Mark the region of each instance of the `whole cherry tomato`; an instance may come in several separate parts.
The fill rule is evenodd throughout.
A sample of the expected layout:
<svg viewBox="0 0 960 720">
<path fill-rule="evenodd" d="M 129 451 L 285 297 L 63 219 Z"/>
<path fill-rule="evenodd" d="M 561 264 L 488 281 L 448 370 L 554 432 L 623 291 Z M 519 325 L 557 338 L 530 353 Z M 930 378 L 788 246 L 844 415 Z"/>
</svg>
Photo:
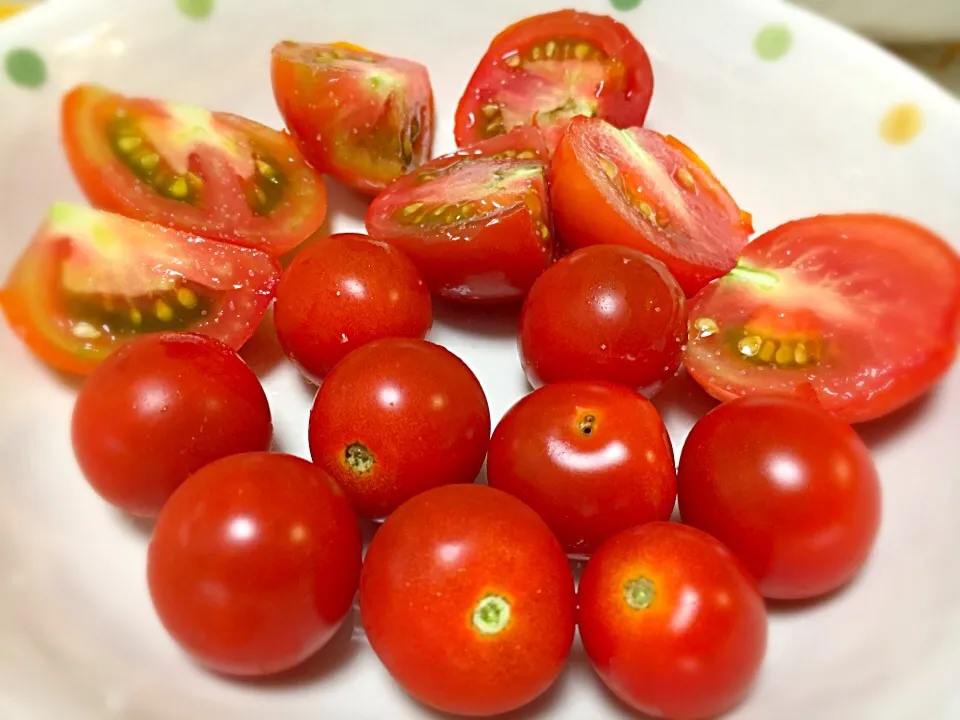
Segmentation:
<svg viewBox="0 0 960 720">
<path fill-rule="evenodd" d="M 760 668 L 766 650 L 767 622 L 763 600 L 746 571 L 720 542 L 698 530 L 680 524 L 655 522 L 624 531 L 606 541 L 589 560 L 580 581 L 578 594 L 580 635 L 591 663 L 611 691 L 634 708 L 651 716 L 683 720 L 711 718 L 732 708 L 746 696 Z"/>
</svg>

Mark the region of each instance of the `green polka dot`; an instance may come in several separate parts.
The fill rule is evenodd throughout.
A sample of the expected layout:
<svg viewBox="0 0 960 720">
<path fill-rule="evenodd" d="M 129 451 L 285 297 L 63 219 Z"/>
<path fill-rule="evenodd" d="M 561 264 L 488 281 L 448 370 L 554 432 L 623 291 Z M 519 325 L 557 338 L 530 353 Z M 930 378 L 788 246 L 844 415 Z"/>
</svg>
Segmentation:
<svg viewBox="0 0 960 720">
<path fill-rule="evenodd" d="M 757 34 L 754 41 L 754 48 L 758 56 L 765 61 L 775 61 L 786 55 L 792 46 L 793 39 L 791 31 L 787 26 L 780 24 L 771 24 L 761 29 Z"/>
<path fill-rule="evenodd" d="M 610 0 L 611 3 L 614 9 L 622 11 L 626 11 L 635 9 L 640 5 L 642 0 Z"/>
<path fill-rule="evenodd" d="M 29 88 L 39 88 L 46 80 L 46 69 L 45 62 L 36 51 L 25 48 L 16 48 L 9 51 L 5 58 L 5 70 L 7 75 L 12 82 L 18 85 Z"/>
<path fill-rule="evenodd" d="M 193 19 L 203 19 L 210 15 L 213 9 L 214 0 L 176 0 L 177 5 L 181 12 Z"/>
</svg>

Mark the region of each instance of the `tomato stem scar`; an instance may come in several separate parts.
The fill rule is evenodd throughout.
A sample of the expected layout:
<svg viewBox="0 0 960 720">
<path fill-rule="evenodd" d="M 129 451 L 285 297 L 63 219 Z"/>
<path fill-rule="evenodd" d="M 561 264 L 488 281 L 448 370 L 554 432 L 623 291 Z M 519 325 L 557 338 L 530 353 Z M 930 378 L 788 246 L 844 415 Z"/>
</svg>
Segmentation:
<svg viewBox="0 0 960 720">
<path fill-rule="evenodd" d="M 578 424 L 579 431 L 584 435 L 589 435 L 593 432 L 596 422 L 596 417 L 592 414 L 587 414 L 582 418 Z"/>
<path fill-rule="evenodd" d="M 769 272 L 748 267 L 741 265 L 737 265 L 727 274 L 736 279 L 745 281 L 763 290 L 773 290 L 778 286 L 779 280 L 775 274 Z"/>
<path fill-rule="evenodd" d="M 353 442 L 345 448 L 344 455 L 344 463 L 349 469 L 358 474 L 365 474 L 370 472 L 376 463 L 374 455 L 366 446 L 359 442 Z"/>
<path fill-rule="evenodd" d="M 644 576 L 628 581 L 624 586 L 624 598 L 627 604 L 632 608 L 636 610 L 642 610 L 648 608 L 653 602 L 655 598 L 655 587 L 653 582 Z"/>
<path fill-rule="evenodd" d="M 510 605 L 505 598 L 491 593 L 482 598 L 476 606 L 472 615 L 472 624 L 482 635 L 491 635 L 499 633 L 508 625 L 511 613 Z"/>
</svg>

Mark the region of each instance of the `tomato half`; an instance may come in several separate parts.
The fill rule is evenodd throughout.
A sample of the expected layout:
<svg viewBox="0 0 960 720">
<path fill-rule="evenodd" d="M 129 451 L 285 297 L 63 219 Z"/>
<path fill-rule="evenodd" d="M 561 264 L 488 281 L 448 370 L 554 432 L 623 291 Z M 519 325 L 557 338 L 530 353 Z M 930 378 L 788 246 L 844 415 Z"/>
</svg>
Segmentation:
<svg viewBox="0 0 960 720">
<path fill-rule="evenodd" d="M 457 108 L 455 134 L 458 145 L 464 145 L 501 134 L 522 125 L 533 125 L 543 130 L 549 149 L 555 148 L 569 120 L 578 115 L 603 118 L 618 127 L 639 126 L 643 124 L 653 92 L 653 74 L 650 61 L 644 48 L 626 27 L 612 18 L 568 10 L 562 10 L 527 18 L 507 28 L 496 36 L 477 67 Z"/>
<path fill-rule="evenodd" d="M 540 273 L 554 261 L 555 249 L 546 179 L 546 150 L 538 131 L 526 128 L 438 158 L 395 182 L 373 201 L 365 218 L 369 235 L 401 248 L 419 267 L 432 291 L 446 298 L 468 302 L 493 302 L 514 301 L 523 297 Z"/>
<path fill-rule="evenodd" d="M 434 99 L 427 69 L 419 63 L 378 54 L 346 43 L 307 44 L 284 41 L 273 47 L 272 54 L 272 83 L 277 104 L 287 126 L 305 156 L 317 169 L 360 191 L 376 194 L 395 179 L 424 163 L 431 154 L 434 119 Z"/>
<path fill-rule="evenodd" d="M 62 108 L 62 132 L 65 151 L 78 182 L 89 200 L 97 207 L 188 232 L 281 255 L 297 246 L 319 228 L 326 214 L 326 194 L 321 178 L 306 162 L 289 135 L 240 116 L 152 99 L 130 98 L 96 85 L 79 85 L 64 96 Z"/>
<path fill-rule="evenodd" d="M 632 246 L 663 262 L 690 297 L 710 281 L 731 269 L 753 230 L 749 214 L 742 211 L 699 156 L 675 138 L 642 128 L 619 129 L 599 119 L 575 118 L 561 141 L 551 164 L 551 194 L 556 228 L 565 245 L 571 248 L 608 243 Z"/>
<path fill-rule="evenodd" d="M 13 267 L 0 296 L 0 304 L 11 327 L 37 356 L 61 371 L 86 375 L 117 347 L 140 334 L 161 331 L 192 331 L 216 338 L 238 350 L 254 332 L 272 300 L 281 270 L 271 257 L 259 251 L 202 238 L 79 205 L 62 203 L 53 205 L 35 236 Z"/>
<path fill-rule="evenodd" d="M 692 304 L 685 364 L 689 372 L 711 395 L 722 400 L 755 393 L 786 395 L 811 400 L 849 422 L 867 421 L 898 409 L 928 391 L 952 364 L 960 337 L 960 257 L 943 239 L 907 220 L 876 214 L 821 215 L 791 222 L 769 231 L 748 245 L 731 273 L 704 289 Z"/>
</svg>

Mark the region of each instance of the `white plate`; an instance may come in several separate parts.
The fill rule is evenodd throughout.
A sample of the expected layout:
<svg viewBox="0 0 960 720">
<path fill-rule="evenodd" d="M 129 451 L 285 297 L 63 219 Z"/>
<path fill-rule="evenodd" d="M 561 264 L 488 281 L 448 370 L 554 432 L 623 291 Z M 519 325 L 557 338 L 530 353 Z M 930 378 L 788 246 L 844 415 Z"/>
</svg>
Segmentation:
<svg viewBox="0 0 960 720">
<path fill-rule="evenodd" d="M 148 720 L 406 718 L 425 714 L 393 684 L 362 639 L 348 630 L 305 668 L 284 678 L 256 683 L 232 682 L 203 673 L 180 654 L 152 614 L 143 575 L 147 530 L 104 506 L 80 478 L 70 451 L 68 425 L 75 387 L 47 371 L 4 326 L 0 330 L 0 705 L 2 720 Z M 704 156 L 742 204 L 753 212 L 759 230 L 817 211 L 886 210 L 912 216 L 960 244 L 960 105 L 931 83 L 869 44 L 786 4 L 769 0 L 647 0 L 633 10 L 615 12 L 647 44 L 658 82 L 648 124 L 681 137 Z M 438 151 L 452 148 L 452 108 L 492 35 L 514 19 L 557 8 L 553 0 L 295 2 L 276 0 L 216 0 L 208 18 L 190 18 L 179 7 L 204 5 L 196 0 L 52 0 L 0 27 L 0 53 L 17 46 L 37 51 L 46 65 L 46 82 L 31 90 L 0 76 L 0 273 L 5 274 L 51 201 L 81 198 L 58 145 L 57 112 L 60 93 L 78 81 L 98 81 L 131 93 L 173 98 L 243 114 L 279 127 L 268 76 L 268 49 L 279 39 L 345 40 L 420 60 L 430 67 L 438 99 Z M 886 514 L 875 555 L 855 585 L 828 601 L 772 613 L 768 661 L 751 700 L 731 717 L 746 720 L 918 720 L 960 718 L 960 432 L 960 369 L 956 366 L 934 395 L 896 416 L 862 428 L 882 471 Z M 431 336 L 461 354 L 476 371 L 489 395 L 495 420 L 525 389 L 515 353 L 510 318 L 473 320 L 444 314 Z M 282 447 L 305 456 L 309 394 L 268 336 L 262 334 L 245 353 L 264 378 Z M 528 712 L 556 719 L 617 716 L 625 710 L 608 698 L 577 652 L 563 680 Z M 658 401 L 678 446 L 694 418 L 710 403 L 682 377 L 667 388 Z M 897 103 L 913 103 L 923 122 L 918 135 L 897 145 L 881 139 L 882 117 Z M 363 207 L 355 197 L 331 186 L 332 230 L 359 229 Z M 580 0 L 580 9 L 608 13 L 628 0 Z M 789 33 L 793 43 L 777 61 L 757 57 L 757 35 L 771 25 L 758 44 L 770 57 Z"/>
</svg>

